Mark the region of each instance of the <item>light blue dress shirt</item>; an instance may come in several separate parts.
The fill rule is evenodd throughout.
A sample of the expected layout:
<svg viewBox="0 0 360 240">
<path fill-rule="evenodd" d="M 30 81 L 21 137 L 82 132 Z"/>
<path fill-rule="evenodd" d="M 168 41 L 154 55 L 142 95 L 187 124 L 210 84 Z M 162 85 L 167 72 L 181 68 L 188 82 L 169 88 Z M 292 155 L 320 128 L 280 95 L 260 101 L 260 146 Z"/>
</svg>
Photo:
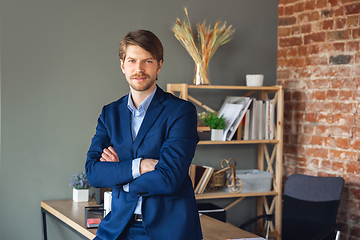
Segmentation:
<svg viewBox="0 0 360 240">
<path fill-rule="evenodd" d="M 139 106 L 137 110 L 132 100 L 132 96 L 130 91 L 128 101 L 128 108 L 131 112 L 131 129 L 133 142 L 135 140 L 144 118 L 148 108 L 155 94 L 157 88 L 155 85 L 155 89 Z M 141 175 L 140 172 L 140 162 L 143 158 L 137 158 L 132 161 L 132 175 L 134 179 L 135 179 Z M 134 214 L 141 214 L 142 198 L 143 197 L 139 197 L 136 208 L 135 209 Z M 129 183 L 125 185 L 124 184 L 123 189 L 125 192 L 129 192 Z"/>
</svg>

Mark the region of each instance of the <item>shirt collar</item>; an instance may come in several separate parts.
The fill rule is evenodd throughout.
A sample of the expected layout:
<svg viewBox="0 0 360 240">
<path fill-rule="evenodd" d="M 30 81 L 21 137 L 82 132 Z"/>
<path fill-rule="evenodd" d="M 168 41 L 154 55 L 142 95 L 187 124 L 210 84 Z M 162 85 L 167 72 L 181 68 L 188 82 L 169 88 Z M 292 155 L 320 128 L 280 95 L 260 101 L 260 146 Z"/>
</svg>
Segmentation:
<svg viewBox="0 0 360 240">
<path fill-rule="evenodd" d="M 140 104 L 138 109 L 137 110 L 133 102 L 132 98 L 131 91 L 129 92 L 128 97 L 128 103 L 127 105 L 129 110 L 134 114 L 135 114 L 135 112 L 146 112 L 154 96 L 157 89 L 157 87 L 155 84 L 155 88 L 151 94 Z"/>
</svg>

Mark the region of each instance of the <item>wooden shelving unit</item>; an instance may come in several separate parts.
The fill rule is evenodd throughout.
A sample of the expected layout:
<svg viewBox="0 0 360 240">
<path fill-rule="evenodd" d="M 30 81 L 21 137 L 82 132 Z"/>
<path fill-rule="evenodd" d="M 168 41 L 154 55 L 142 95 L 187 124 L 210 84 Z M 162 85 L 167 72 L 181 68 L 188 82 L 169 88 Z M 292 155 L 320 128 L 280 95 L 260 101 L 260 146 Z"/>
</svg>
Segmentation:
<svg viewBox="0 0 360 240">
<path fill-rule="evenodd" d="M 271 140 L 247 140 L 245 141 L 240 139 L 229 141 L 200 141 L 197 145 L 244 144 L 258 144 L 258 151 L 257 164 L 259 170 L 267 171 L 273 173 L 273 190 L 269 192 L 253 193 L 238 193 L 236 194 L 224 191 L 211 192 L 211 193 L 196 194 L 196 199 L 238 198 L 224 209 L 228 209 L 247 197 L 257 197 L 257 213 L 260 215 L 265 213 L 270 214 L 275 213 L 275 224 L 271 226 L 271 230 L 276 232 L 277 236 L 276 240 L 281 240 L 282 202 L 282 168 L 283 162 L 282 158 L 283 152 L 283 123 L 284 101 L 284 92 L 282 86 L 267 86 L 257 87 L 235 86 L 213 85 L 199 85 L 177 84 L 167 84 L 167 91 L 174 94 L 178 93 L 180 98 L 191 101 L 209 111 L 215 111 L 190 95 L 188 90 L 195 89 L 222 90 L 239 90 L 246 93 L 242 96 L 250 96 L 254 94 L 257 94 L 258 99 L 269 99 L 269 93 L 274 94 L 275 105 L 276 109 L 275 138 Z M 268 149 L 269 144 L 272 148 L 271 154 Z M 261 228 L 263 224 L 260 222 L 257 227 Z M 272 198 L 269 203 L 268 198 L 269 196 Z"/>
</svg>

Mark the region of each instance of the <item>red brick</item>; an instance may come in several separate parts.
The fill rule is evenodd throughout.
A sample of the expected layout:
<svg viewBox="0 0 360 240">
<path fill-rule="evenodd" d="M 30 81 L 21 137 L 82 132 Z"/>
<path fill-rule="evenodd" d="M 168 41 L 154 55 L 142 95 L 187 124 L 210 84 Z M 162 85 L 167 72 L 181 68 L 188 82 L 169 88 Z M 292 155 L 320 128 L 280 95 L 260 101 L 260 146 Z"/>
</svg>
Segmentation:
<svg viewBox="0 0 360 240">
<path fill-rule="evenodd" d="M 299 35 L 300 33 L 300 26 L 292 26 L 291 29 L 291 35 Z"/>
<path fill-rule="evenodd" d="M 360 36 L 360 28 L 355 28 L 357 29 L 352 29 L 352 38 L 354 39 L 358 39 Z"/>
<path fill-rule="evenodd" d="M 311 24 L 307 24 L 305 25 L 301 25 L 301 29 L 300 27 L 301 30 L 300 30 L 302 34 L 308 33 L 312 33 L 311 32 L 312 29 Z"/>
<path fill-rule="evenodd" d="M 312 136 L 310 142 L 311 145 L 322 145 L 323 141 L 324 141 L 324 137 L 320 136 Z"/>
<path fill-rule="evenodd" d="M 349 151 L 335 150 L 330 150 L 330 152 L 329 157 L 334 160 L 339 160 L 346 161 L 348 162 L 353 161 L 357 159 L 357 154 L 358 153 Z"/>
<path fill-rule="evenodd" d="M 306 58 L 306 65 L 315 66 L 323 65 L 327 65 L 328 63 L 328 61 L 327 56 L 310 56 Z"/>
<path fill-rule="evenodd" d="M 360 201 L 360 188 L 351 188 L 350 191 L 350 197 L 359 201 Z"/>
<path fill-rule="evenodd" d="M 331 169 L 331 162 L 328 160 L 324 160 L 320 161 L 320 168 L 324 171 L 330 171 Z"/>
<path fill-rule="evenodd" d="M 354 149 L 355 150 L 360 150 L 360 139 L 354 139 L 350 141 L 350 147 Z"/>
<path fill-rule="evenodd" d="M 344 89 L 356 89 L 356 81 L 353 80 L 355 79 L 347 78 L 337 78 L 331 81 L 331 88 Z"/>
<path fill-rule="evenodd" d="M 356 3 L 349 5 L 345 6 L 345 12 L 347 15 L 354 14 L 359 14 L 360 12 L 360 3 Z"/>
<path fill-rule="evenodd" d="M 279 43 L 280 47 L 284 47 L 297 46 L 302 45 L 303 41 L 301 37 L 293 37 L 289 38 L 281 38 L 279 39 Z"/>
<path fill-rule="evenodd" d="M 342 149 L 348 149 L 349 147 L 349 139 L 347 138 L 337 138 L 336 141 L 336 147 Z"/>
<path fill-rule="evenodd" d="M 332 50 L 337 51 L 344 51 L 345 49 L 345 43 L 341 43 L 337 42 L 337 43 L 332 44 Z"/>
<path fill-rule="evenodd" d="M 345 164 L 342 162 L 332 162 L 331 170 L 337 172 L 342 172 L 344 170 Z"/>
<path fill-rule="evenodd" d="M 360 48 L 359 47 L 359 42 L 354 41 L 352 42 L 348 42 L 346 45 L 346 51 L 351 52 L 358 52 Z"/>
<path fill-rule="evenodd" d="M 350 39 L 351 34 L 351 30 L 349 29 L 341 31 L 336 31 L 328 32 L 328 40 L 332 41 L 345 40 Z"/>
<path fill-rule="evenodd" d="M 324 146 L 326 147 L 330 147 L 335 148 L 336 146 L 336 142 L 335 137 L 324 137 Z"/>
<path fill-rule="evenodd" d="M 298 52 L 299 56 L 307 56 L 307 47 L 305 46 L 299 46 L 298 48 Z"/>
<path fill-rule="evenodd" d="M 326 89 L 330 87 L 330 85 L 331 81 L 328 79 L 318 79 L 316 80 L 312 80 L 305 82 L 307 83 L 306 85 L 308 89 Z"/>
<path fill-rule="evenodd" d="M 316 6 L 316 4 L 314 0 L 310 0 L 312 1 L 306 1 L 305 4 L 305 10 L 314 10 Z"/>
<path fill-rule="evenodd" d="M 305 150 L 305 155 L 310 157 L 323 158 L 327 158 L 329 153 L 330 152 L 326 149 L 321 148 L 317 147 L 313 147 Z"/>
<path fill-rule="evenodd" d="M 331 109 L 331 104 L 327 102 L 310 102 L 312 103 L 307 103 L 306 108 L 307 111 L 330 111 Z"/>
<path fill-rule="evenodd" d="M 305 35 L 304 39 L 304 43 L 306 44 L 310 44 L 316 42 L 324 42 L 326 38 L 326 37 L 325 33 L 315 33 L 311 34 Z"/>
<path fill-rule="evenodd" d="M 316 44 L 308 46 L 308 51 L 309 55 L 317 54 L 320 53 L 320 48 L 318 44 Z"/>
<path fill-rule="evenodd" d="M 354 91 L 352 90 L 343 90 L 339 91 L 339 100 L 353 100 L 354 96 L 353 98 Z"/>
<path fill-rule="evenodd" d="M 322 91 L 316 91 L 314 92 L 314 96 L 316 100 L 325 100 L 326 98 L 326 90 Z"/>
<path fill-rule="evenodd" d="M 290 76 L 290 71 L 288 70 L 278 70 L 277 73 L 277 78 L 280 79 L 288 79 Z"/>
<path fill-rule="evenodd" d="M 278 36 L 281 37 L 285 37 L 290 36 L 291 32 L 291 28 L 287 27 L 279 27 L 278 30 Z"/>
<path fill-rule="evenodd" d="M 279 6 L 278 9 L 278 16 L 284 16 L 284 7 L 283 6 Z"/>
<path fill-rule="evenodd" d="M 338 0 L 328 0 L 329 4 L 333 7 L 338 5 Z"/>
<path fill-rule="evenodd" d="M 338 99 L 339 91 L 337 90 L 327 90 L 327 99 L 333 100 L 337 100 Z"/>
<path fill-rule="evenodd" d="M 316 7 L 317 8 L 322 8 L 327 7 L 327 2 L 328 4 L 327 0 L 317 0 Z"/>
<path fill-rule="evenodd" d="M 324 20 L 322 23 L 322 29 L 325 30 L 332 30 L 334 25 L 334 21 L 332 20 Z"/>
<path fill-rule="evenodd" d="M 345 10 L 344 7 L 338 7 L 340 8 L 335 9 L 337 8 L 333 8 L 332 13 L 333 16 L 336 17 L 343 16 L 345 14 Z"/>
<path fill-rule="evenodd" d="M 345 27 L 346 23 L 346 19 L 344 17 L 343 19 L 339 18 L 340 19 L 336 19 L 335 23 L 336 29 L 343 29 Z"/>
<path fill-rule="evenodd" d="M 303 2 L 299 2 L 298 4 L 297 2 L 294 6 L 294 12 L 301 12 L 305 10 L 305 3 Z"/>
<path fill-rule="evenodd" d="M 343 113 L 333 114 L 334 123 L 338 125 L 353 126 L 354 126 L 355 122 L 355 118 L 354 114 L 351 113 L 347 114 Z"/>
<path fill-rule="evenodd" d="M 308 122 L 316 122 L 316 113 L 314 112 L 311 113 L 307 112 L 305 114 L 305 118 L 304 120 Z"/>
<path fill-rule="evenodd" d="M 357 15 L 353 16 L 349 16 L 346 21 L 346 25 L 349 27 L 354 27 L 358 26 L 359 20 L 359 16 Z"/>
<path fill-rule="evenodd" d="M 329 113 L 319 112 L 317 115 L 317 121 L 318 123 L 327 124 L 332 124 L 334 122 L 333 115 Z"/>
<path fill-rule="evenodd" d="M 279 26 L 283 26 L 294 25 L 296 22 L 296 18 L 294 17 L 280 17 L 278 20 L 278 24 Z"/>
<path fill-rule="evenodd" d="M 353 138 L 360 138 L 360 127 L 354 127 L 353 132 Z"/>
<path fill-rule="evenodd" d="M 312 22 L 320 20 L 320 13 L 318 11 L 314 11 L 314 12 L 307 13 L 300 15 L 299 16 L 299 22 L 302 23 L 308 22 Z"/>
<path fill-rule="evenodd" d="M 292 5 L 288 5 L 290 6 L 285 6 L 284 14 L 288 16 L 289 15 L 293 15 L 294 13 L 294 6 Z"/>
<path fill-rule="evenodd" d="M 332 126 L 329 132 L 329 134 L 334 135 L 336 135 L 346 137 L 351 137 L 352 133 L 352 127 L 350 126 Z"/>
<path fill-rule="evenodd" d="M 347 163 L 346 166 L 346 172 L 349 174 L 353 174 L 357 175 L 360 174 L 360 164 L 358 163 Z"/>
</svg>

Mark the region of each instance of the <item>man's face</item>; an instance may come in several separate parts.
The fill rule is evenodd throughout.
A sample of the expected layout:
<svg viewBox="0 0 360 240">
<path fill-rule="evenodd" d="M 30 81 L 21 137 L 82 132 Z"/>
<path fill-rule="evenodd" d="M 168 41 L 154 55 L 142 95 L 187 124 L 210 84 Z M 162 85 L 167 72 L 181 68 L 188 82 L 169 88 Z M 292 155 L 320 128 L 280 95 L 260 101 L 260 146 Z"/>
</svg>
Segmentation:
<svg viewBox="0 0 360 240">
<path fill-rule="evenodd" d="M 149 93 L 155 89 L 157 75 L 160 71 L 162 63 L 162 60 L 158 63 L 154 57 L 148 52 L 142 48 L 138 46 L 132 45 L 128 45 L 126 52 L 126 56 L 125 60 L 121 60 L 121 68 L 132 90 L 143 92 L 149 90 Z"/>
</svg>

